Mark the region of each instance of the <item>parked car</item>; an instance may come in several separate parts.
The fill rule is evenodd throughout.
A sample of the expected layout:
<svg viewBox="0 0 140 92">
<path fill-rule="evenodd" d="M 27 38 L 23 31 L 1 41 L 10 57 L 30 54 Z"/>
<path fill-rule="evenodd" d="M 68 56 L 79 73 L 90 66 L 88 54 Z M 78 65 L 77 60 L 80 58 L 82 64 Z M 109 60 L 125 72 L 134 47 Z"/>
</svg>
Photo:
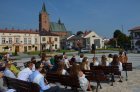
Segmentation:
<svg viewBox="0 0 140 92">
<path fill-rule="evenodd" d="M 89 53 L 90 51 L 90 49 L 83 48 L 82 50 L 81 48 L 81 53 Z"/>
</svg>

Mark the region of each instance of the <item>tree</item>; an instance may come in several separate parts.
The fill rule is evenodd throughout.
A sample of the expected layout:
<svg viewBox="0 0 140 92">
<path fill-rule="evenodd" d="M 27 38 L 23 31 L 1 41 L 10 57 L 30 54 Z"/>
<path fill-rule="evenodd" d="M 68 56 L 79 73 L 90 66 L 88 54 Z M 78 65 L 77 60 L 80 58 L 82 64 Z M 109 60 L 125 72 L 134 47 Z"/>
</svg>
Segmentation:
<svg viewBox="0 0 140 92">
<path fill-rule="evenodd" d="M 80 36 L 84 33 L 82 31 L 78 31 L 76 34 L 78 36 Z"/>
<path fill-rule="evenodd" d="M 127 49 L 131 49 L 128 47 L 131 47 L 131 41 L 129 40 L 131 40 L 130 36 L 128 36 L 120 31 L 121 30 L 115 30 L 114 35 L 113 33 L 113 37 L 114 38 L 110 39 L 109 44 L 114 47 L 118 47 L 119 46 L 120 48 Z"/>
</svg>

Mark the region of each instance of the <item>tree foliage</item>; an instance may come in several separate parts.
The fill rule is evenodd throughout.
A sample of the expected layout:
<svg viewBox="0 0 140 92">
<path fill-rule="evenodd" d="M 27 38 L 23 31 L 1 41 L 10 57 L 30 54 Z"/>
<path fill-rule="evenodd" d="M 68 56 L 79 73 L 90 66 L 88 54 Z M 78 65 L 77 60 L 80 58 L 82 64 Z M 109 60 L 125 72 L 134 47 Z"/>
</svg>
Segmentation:
<svg viewBox="0 0 140 92">
<path fill-rule="evenodd" d="M 78 31 L 76 34 L 78 36 L 80 36 L 84 33 L 82 31 Z"/>
<path fill-rule="evenodd" d="M 130 43 L 131 38 L 125 34 L 123 33 L 119 30 L 115 30 L 113 36 L 113 37 L 114 38 L 110 39 L 109 44 L 110 45 L 114 47 L 119 47 L 125 49 L 131 49 L 128 47 L 131 47 L 131 41 Z"/>
</svg>

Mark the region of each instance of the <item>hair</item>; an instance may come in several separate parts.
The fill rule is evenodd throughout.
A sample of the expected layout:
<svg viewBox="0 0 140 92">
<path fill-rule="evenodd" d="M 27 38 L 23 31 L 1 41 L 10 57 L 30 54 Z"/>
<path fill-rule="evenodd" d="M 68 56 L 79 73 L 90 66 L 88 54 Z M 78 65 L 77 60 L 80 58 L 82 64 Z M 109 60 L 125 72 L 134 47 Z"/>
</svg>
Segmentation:
<svg viewBox="0 0 140 92">
<path fill-rule="evenodd" d="M 105 55 L 102 55 L 101 60 L 102 63 L 101 64 L 102 66 L 106 66 L 106 63 L 107 59 Z"/>
<path fill-rule="evenodd" d="M 116 53 L 113 57 L 113 62 L 112 60 L 111 65 L 118 65 L 119 63 L 119 58 L 117 54 Z"/>
<path fill-rule="evenodd" d="M 109 58 L 113 58 L 113 55 L 111 54 L 108 55 Z"/>
<path fill-rule="evenodd" d="M 61 75 L 63 70 L 65 67 L 65 66 L 64 62 L 60 62 L 59 61 L 58 66 L 56 73 L 60 75 Z"/>
<path fill-rule="evenodd" d="M 36 62 L 35 67 L 37 69 L 39 69 L 41 64 L 43 63 L 41 61 L 37 61 L 39 62 Z"/>
<path fill-rule="evenodd" d="M 80 58 L 83 58 L 84 56 L 84 54 L 80 54 Z"/>
<path fill-rule="evenodd" d="M 85 70 L 84 67 L 87 63 L 88 58 L 86 57 L 84 57 L 81 64 L 80 65 L 81 70 Z"/>
<path fill-rule="evenodd" d="M 81 71 L 80 66 L 75 63 L 74 62 L 71 68 L 70 66 L 70 73 L 69 74 L 74 77 L 77 76 L 78 76 L 79 71 Z"/>
<path fill-rule="evenodd" d="M 41 69 L 40 73 L 42 74 L 46 74 L 47 72 L 47 70 L 43 68 L 44 69 Z"/>
</svg>

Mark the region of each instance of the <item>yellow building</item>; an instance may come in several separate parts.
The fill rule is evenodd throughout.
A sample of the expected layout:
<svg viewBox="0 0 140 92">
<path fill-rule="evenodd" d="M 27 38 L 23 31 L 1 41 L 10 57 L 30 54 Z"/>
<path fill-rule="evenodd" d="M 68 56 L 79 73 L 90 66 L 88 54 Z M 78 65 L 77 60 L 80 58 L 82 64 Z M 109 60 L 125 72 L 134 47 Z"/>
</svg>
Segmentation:
<svg viewBox="0 0 140 92">
<path fill-rule="evenodd" d="M 59 36 L 53 34 L 49 32 L 50 33 L 42 33 L 42 35 L 40 36 L 38 31 L 28 30 L 18 30 L 10 29 L 12 30 L 4 29 L 5 30 L 1 29 L 0 30 L 0 52 L 16 52 L 14 51 L 21 52 L 27 52 L 36 51 L 40 51 L 40 49 L 43 50 L 50 49 L 55 50 L 60 48 L 60 41 Z"/>
</svg>

